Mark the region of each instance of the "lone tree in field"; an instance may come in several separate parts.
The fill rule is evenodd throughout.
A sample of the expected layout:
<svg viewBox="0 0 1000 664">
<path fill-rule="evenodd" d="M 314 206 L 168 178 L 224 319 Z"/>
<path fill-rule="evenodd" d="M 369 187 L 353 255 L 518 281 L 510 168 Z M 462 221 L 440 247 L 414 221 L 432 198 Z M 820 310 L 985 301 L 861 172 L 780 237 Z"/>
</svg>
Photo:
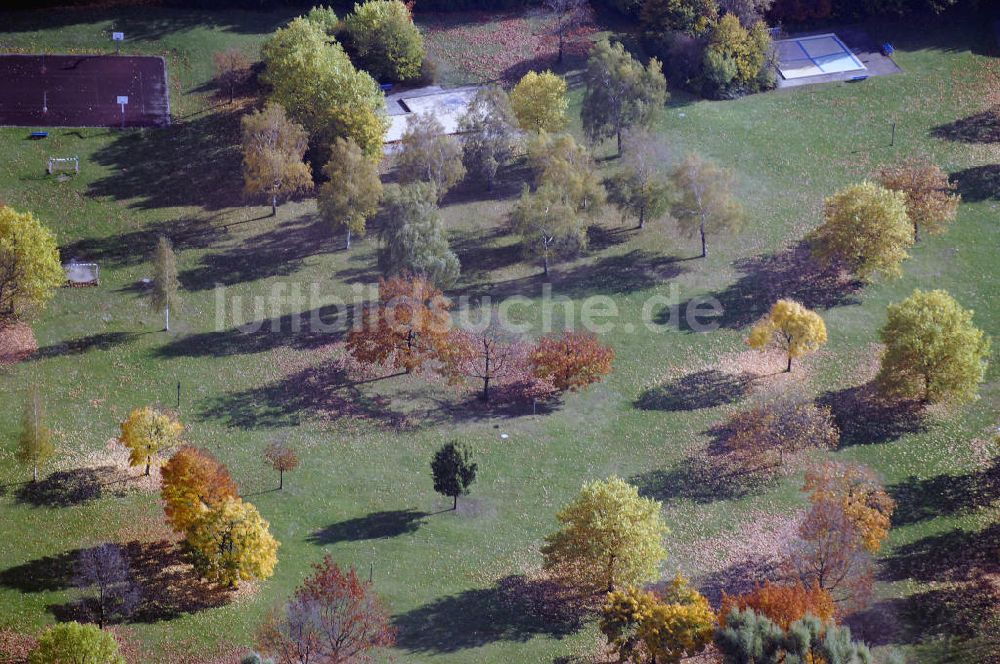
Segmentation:
<svg viewBox="0 0 1000 664">
<path fill-rule="evenodd" d="M 52 439 L 52 433 L 45 423 L 45 416 L 40 394 L 36 387 L 30 386 L 25 406 L 19 439 L 17 456 L 19 461 L 32 467 L 32 481 L 37 482 L 39 478 L 39 468 L 55 455 L 55 446 Z"/>
<path fill-rule="evenodd" d="M 807 235 L 815 257 L 823 264 L 843 263 L 861 279 L 867 281 L 880 274 L 891 278 L 901 276 L 900 263 L 909 256 L 907 252 L 914 242 L 913 226 L 907 214 L 906 195 L 871 182 L 863 182 L 841 190 L 825 200 L 824 223 Z"/>
<path fill-rule="evenodd" d="M 283 490 L 283 478 L 284 472 L 291 471 L 297 468 L 300 462 L 299 457 L 295 449 L 282 439 L 275 439 L 270 442 L 265 449 L 263 454 L 265 462 L 275 470 L 279 472 L 279 490 Z"/>
<path fill-rule="evenodd" d="M 640 496 L 637 488 L 616 477 L 605 480 L 585 484 L 577 498 L 555 515 L 563 527 L 546 537 L 542 551 L 545 569 L 583 592 L 609 592 L 626 585 L 638 585 L 657 579 L 659 565 L 667 555 L 661 541 L 668 531 L 661 517 L 661 503 Z"/>
<path fill-rule="evenodd" d="M 141 600 L 141 594 L 120 546 L 112 543 L 105 543 L 92 548 L 83 549 L 78 556 L 75 571 L 75 585 L 85 592 L 93 590 L 94 595 L 84 598 L 81 602 L 81 606 L 102 629 L 109 623 L 124 620 L 132 616 L 139 607 Z"/>
<path fill-rule="evenodd" d="M 384 222 L 380 230 L 381 245 L 378 254 L 379 268 L 389 277 L 406 274 L 412 274 L 424 277 L 433 283 L 443 287 L 452 286 L 460 274 L 460 264 L 458 258 L 450 248 L 437 204 L 437 193 L 433 184 L 421 182 L 400 187 L 394 185 L 387 188 L 385 195 L 382 215 Z"/>
<path fill-rule="evenodd" d="M 620 43 L 612 45 L 606 38 L 596 44 L 591 52 L 584 75 L 586 87 L 581 110 L 584 132 L 595 142 L 616 136 L 618 154 L 622 154 L 622 134 L 626 129 L 637 126 L 647 126 L 666 102 L 667 96 L 666 83 L 659 60 L 653 58 L 645 68 L 629 54 Z"/>
<path fill-rule="evenodd" d="M 331 148 L 331 156 L 323 170 L 328 179 L 320 188 L 318 199 L 318 207 L 321 217 L 330 224 L 335 231 L 346 230 L 346 249 L 350 249 L 352 232 L 362 237 L 366 234 L 367 220 L 376 214 L 383 193 L 383 189 L 377 165 L 365 155 L 352 138 L 336 138 Z"/>
<path fill-rule="evenodd" d="M 380 650 L 394 646 L 396 629 L 392 626 L 388 612 L 372 589 L 371 584 L 359 580 L 353 567 L 343 570 L 327 555 L 322 562 L 314 566 L 314 572 L 298 587 L 290 600 L 280 609 L 270 614 L 259 631 L 256 640 L 257 646 L 263 654 L 274 657 L 279 664 L 306 662 L 321 664 L 369 663 Z"/>
<path fill-rule="evenodd" d="M 382 280 L 379 284 L 379 302 L 365 310 L 361 324 L 350 331 L 345 344 L 348 353 L 360 364 L 374 367 L 385 366 L 411 373 L 418 370 L 430 361 L 436 359 L 453 325 L 449 313 L 453 303 L 427 279 L 419 276 L 406 275 Z"/>
<path fill-rule="evenodd" d="M 641 129 L 628 131 L 623 140 L 624 147 L 623 168 L 608 181 L 608 200 L 621 211 L 623 223 L 631 217 L 637 218 L 639 230 L 644 228 L 646 221 L 659 219 L 669 210 L 673 195 L 673 186 L 668 174 L 664 169 L 669 160 L 668 152 L 663 144 L 649 132 Z"/>
<path fill-rule="evenodd" d="M 250 78 L 252 62 L 247 54 L 237 47 L 232 47 L 214 54 L 213 58 L 216 74 L 216 79 L 220 86 L 228 90 L 229 104 L 233 104 L 235 93 L 235 88 L 243 84 Z"/>
<path fill-rule="evenodd" d="M 308 135 L 303 127 L 288 118 L 283 107 L 275 103 L 270 103 L 261 111 L 256 111 L 244 117 L 242 121 L 243 172 L 245 192 L 250 195 L 265 195 L 269 197 L 272 209 L 272 216 L 276 215 L 278 198 L 312 188 L 311 168 L 302 161 L 308 145 Z"/>
<path fill-rule="evenodd" d="M 75 621 L 58 624 L 48 629 L 39 637 L 37 645 L 28 658 L 28 664 L 125 664 L 125 660 L 113 635 L 93 625 L 82 625 Z"/>
<path fill-rule="evenodd" d="M 185 444 L 179 448 L 161 468 L 161 496 L 167 521 L 175 532 L 186 533 L 205 510 L 215 508 L 225 500 L 239 498 L 239 492 L 227 468 L 207 451 Z"/>
<path fill-rule="evenodd" d="M 418 28 L 414 25 L 409 5 L 397 0 L 367 0 L 362 4 L 355 4 L 353 13 L 344 21 L 351 45 L 363 63 L 363 68 L 380 81 L 403 81 L 419 77 L 425 53 L 423 38 Z"/>
<path fill-rule="evenodd" d="M 877 381 L 884 393 L 894 396 L 916 397 L 930 403 L 943 401 L 964 402 L 975 400 L 979 384 L 983 382 L 990 352 L 990 339 L 973 324 L 973 311 L 965 309 L 944 290 L 927 291 L 915 290 L 913 294 L 901 303 L 888 305 L 888 321 L 879 333 L 885 346 Z"/>
<path fill-rule="evenodd" d="M 518 141 L 517 128 L 517 119 L 511 107 L 510 100 L 506 92 L 499 86 L 492 85 L 480 89 L 472 99 L 465 114 L 459 119 L 459 131 L 462 136 L 462 157 L 464 166 L 470 175 L 485 182 L 489 191 L 493 190 L 498 170 L 510 162 L 513 157 Z"/>
<path fill-rule="evenodd" d="M 494 307 L 489 313 L 490 318 L 486 325 L 479 325 L 474 329 L 452 328 L 438 351 L 439 365 L 437 369 L 449 382 L 457 384 L 469 379 L 481 381 L 482 387 L 479 400 L 485 403 L 490 401 L 492 388 L 525 378 L 530 372 L 529 358 L 530 348 L 518 336 L 505 329 L 499 317 L 498 310 Z"/>
<path fill-rule="evenodd" d="M 937 235 L 945 232 L 949 224 L 955 220 L 961 199 L 960 194 L 953 193 L 957 187 L 940 167 L 924 159 L 912 159 L 901 163 L 884 167 L 878 172 L 877 179 L 884 188 L 903 193 L 906 197 L 906 208 L 908 216 L 913 226 L 914 240 L 918 242 L 921 229 L 931 235 Z"/>
<path fill-rule="evenodd" d="M 734 414 L 722 425 L 724 449 L 735 457 L 739 467 L 746 472 L 765 471 L 781 467 L 784 463 L 786 454 L 795 454 L 806 449 L 836 449 L 840 440 L 840 432 L 833 419 L 830 407 L 818 406 L 810 401 L 797 402 L 793 400 L 777 399 Z"/>
<path fill-rule="evenodd" d="M 178 275 L 175 256 L 171 242 L 168 238 L 161 236 L 158 241 L 153 258 L 153 268 L 154 272 L 151 296 L 151 303 L 155 311 L 165 313 L 165 330 L 170 332 L 170 316 L 171 308 L 176 309 L 180 304 Z"/>
<path fill-rule="evenodd" d="M 605 376 L 611 373 L 615 353 L 613 348 L 603 345 L 595 336 L 590 334 L 568 331 L 560 336 L 552 335 L 542 337 L 531 354 L 532 370 L 535 376 L 552 384 L 557 391 L 575 391 L 600 381 Z"/>
<path fill-rule="evenodd" d="M 453 498 L 453 510 L 457 510 L 457 504 L 458 496 L 469 494 L 469 488 L 476 478 L 478 465 L 471 460 L 471 455 L 468 449 L 461 443 L 450 442 L 443 445 L 435 454 L 431 462 L 432 477 L 434 484 L 434 490 L 442 495 Z"/>
<path fill-rule="evenodd" d="M 558 54 L 557 61 L 560 65 L 563 61 L 566 41 L 570 38 L 572 32 L 586 21 L 591 10 L 587 0 L 544 0 L 542 7 L 545 17 L 551 23 L 550 32 L 558 38 Z"/>
<path fill-rule="evenodd" d="M 54 235 L 30 213 L 20 213 L 9 207 L 0 204 L 0 329 L 10 326 L 44 306 L 53 295 L 55 290 L 65 282 L 66 277 L 59 260 L 59 252 Z"/>
<path fill-rule="evenodd" d="M 184 426 L 171 414 L 158 411 L 148 406 L 133 410 L 125 421 L 121 423 L 120 442 L 130 450 L 129 464 L 134 467 L 145 464 L 145 475 L 149 476 L 152 461 L 162 452 L 173 447 L 179 443 Z"/>
<path fill-rule="evenodd" d="M 678 198 L 672 210 L 682 232 L 692 235 L 697 231 L 700 237 L 702 258 L 708 256 L 706 235 L 727 232 L 737 232 L 742 226 L 744 217 L 742 207 L 733 195 L 734 179 L 731 171 L 691 153 L 685 158 L 671 175 Z"/>
<path fill-rule="evenodd" d="M 454 136 L 446 135 L 440 122 L 430 113 L 412 114 L 407 121 L 407 127 L 400 142 L 401 150 L 396 159 L 396 166 L 400 183 L 405 184 L 421 182 L 433 184 L 439 200 L 465 176 L 465 168 L 462 162 L 462 147 Z"/>
<path fill-rule="evenodd" d="M 775 344 L 787 353 L 786 373 L 791 371 L 793 358 L 797 358 L 816 351 L 827 342 L 827 332 L 825 324 L 821 316 L 795 301 L 782 299 L 775 303 L 768 314 L 764 317 L 752 328 L 747 341 L 751 348 L 762 351 L 771 344 Z"/>
<path fill-rule="evenodd" d="M 241 580 L 266 579 L 270 577 L 277 563 L 277 551 L 279 544 L 270 533 L 268 522 L 262 517 L 254 506 L 239 499 L 227 498 L 218 505 L 203 512 L 188 530 L 186 541 L 191 551 L 195 568 L 204 578 L 222 585 L 235 588 Z"/>
<path fill-rule="evenodd" d="M 522 77 L 512 90 L 510 98 L 512 108 L 521 129 L 527 132 L 555 132 L 563 130 L 568 122 L 567 114 L 568 106 L 566 80 L 550 71 L 540 72 L 530 71 Z"/>
</svg>

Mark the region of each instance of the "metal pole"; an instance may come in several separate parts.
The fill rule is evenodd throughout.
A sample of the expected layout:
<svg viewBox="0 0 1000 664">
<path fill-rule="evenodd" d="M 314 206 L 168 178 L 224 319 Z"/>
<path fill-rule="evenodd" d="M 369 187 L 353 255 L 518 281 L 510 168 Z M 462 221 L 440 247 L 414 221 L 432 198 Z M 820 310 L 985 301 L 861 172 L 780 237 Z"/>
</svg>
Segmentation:
<svg viewBox="0 0 1000 664">
<path fill-rule="evenodd" d="M 121 111 L 122 121 L 121 128 L 124 129 L 125 127 L 125 106 L 123 103 L 121 106 Z"/>
<path fill-rule="evenodd" d="M 177 410 L 181 409 L 180 408 L 181 386 L 181 384 L 179 380 L 177 383 Z"/>
<path fill-rule="evenodd" d="M 890 146 L 894 146 L 894 142 L 896 130 L 896 122 L 893 122 L 892 125 L 891 137 L 891 141 Z"/>
</svg>

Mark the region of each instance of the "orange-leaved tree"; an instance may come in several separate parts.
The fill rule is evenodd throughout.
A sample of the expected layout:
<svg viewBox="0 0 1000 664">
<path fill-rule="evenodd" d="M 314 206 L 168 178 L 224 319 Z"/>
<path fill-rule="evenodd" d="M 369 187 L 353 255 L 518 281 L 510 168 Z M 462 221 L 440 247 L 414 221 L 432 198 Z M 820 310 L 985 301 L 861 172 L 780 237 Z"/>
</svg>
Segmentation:
<svg viewBox="0 0 1000 664">
<path fill-rule="evenodd" d="M 891 518 L 896 502 L 887 494 L 874 473 L 866 467 L 857 464 L 838 462 L 828 462 L 817 468 L 811 469 L 806 472 L 803 490 L 810 493 L 809 499 L 813 505 L 823 502 L 831 502 L 840 504 L 855 528 L 863 546 L 871 553 L 877 553 L 891 526 Z"/>
<path fill-rule="evenodd" d="M 548 336 L 541 338 L 531 355 L 531 363 L 534 374 L 540 378 L 549 382 L 559 391 L 576 390 L 597 382 L 611 372 L 612 364 L 615 354 L 611 347 L 603 345 L 594 335 L 568 331 L 560 336 Z"/>
<path fill-rule="evenodd" d="M 791 624 L 810 614 L 826 622 L 833 620 L 835 613 L 835 603 L 829 592 L 819 587 L 817 583 L 807 586 L 800 581 L 789 584 L 780 584 L 767 581 L 750 592 L 734 596 L 723 593 L 721 608 L 718 615 L 720 626 L 725 627 L 727 617 L 733 609 L 743 610 L 749 608 L 759 615 L 765 615 L 783 629 L 787 631 Z"/>
<path fill-rule="evenodd" d="M 421 276 L 404 275 L 381 280 L 379 286 L 379 301 L 365 311 L 361 325 L 351 331 L 346 342 L 348 352 L 362 365 L 386 365 L 410 373 L 421 368 L 427 361 L 436 357 L 441 346 L 445 343 L 451 328 L 451 320 L 449 314 L 452 304 L 433 283 Z"/>
<path fill-rule="evenodd" d="M 162 480 L 161 491 L 167 521 L 176 532 L 185 533 L 204 511 L 215 507 L 227 498 L 239 498 L 238 490 L 226 466 L 205 450 L 188 445 L 179 448 L 164 465 L 161 471 Z"/>
</svg>

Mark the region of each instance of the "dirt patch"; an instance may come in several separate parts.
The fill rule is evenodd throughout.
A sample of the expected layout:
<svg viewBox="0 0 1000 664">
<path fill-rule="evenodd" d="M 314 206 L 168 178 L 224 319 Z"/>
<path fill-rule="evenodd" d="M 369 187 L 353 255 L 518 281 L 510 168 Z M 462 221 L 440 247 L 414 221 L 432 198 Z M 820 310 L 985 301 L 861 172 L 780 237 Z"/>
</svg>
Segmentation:
<svg viewBox="0 0 1000 664">
<path fill-rule="evenodd" d="M 10 326 L 0 329 L 0 367 L 15 364 L 30 357 L 38 350 L 37 340 L 31 328 L 26 323 L 16 323 Z"/>
</svg>

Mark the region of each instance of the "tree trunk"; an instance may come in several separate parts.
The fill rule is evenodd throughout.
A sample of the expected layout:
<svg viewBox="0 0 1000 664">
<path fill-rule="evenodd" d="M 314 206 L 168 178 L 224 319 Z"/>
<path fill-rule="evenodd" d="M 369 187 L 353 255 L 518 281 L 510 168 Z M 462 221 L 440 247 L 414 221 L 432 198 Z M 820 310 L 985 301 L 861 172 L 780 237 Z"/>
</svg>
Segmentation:
<svg viewBox="0 0 1000 664">
<path fill-rule="evenodd" d="M 549 274 L 549 259 L 546 253 L 543 257 L 543 275 L 547 277 Z"/>
<path fill-rule="evenodd" d="M 616 133 L 617 139 L 617 155 L 621 157 L 622 151 L 622 132 L 620 128 Z"/>
<path fill-rule="evenodd" d="M 279 469 L 279 491 L 284 489 L 283 488 L 283 469 Z"/>
<path fill-rule="evenodd" d="M 699 230 L 700 230 L 701 250 L 701 257 L 706 258 L 708 254 L 707 253 L 706 234 L 705 236 L 704 220 L 702 220 Z"/>
<path fill-rule="evenodd" d="M 640 230 L 644 228 L 645 220 L 645 214 L 644 216 L 645 211 L 644 207 L 639 209 L 639 220 L 638 227 Z"/>
<path fill-rule="evenodd" d="M 564 55 L 564 35 L 561 31 L 559 35 L 558 56 L 557 61 L 560 65 L 563 61 Z"/>
<path fill-rule="evenodd" d="M 351 230 L 348 226 L 346 233 L 346 245 L 345 250 L 349 250 L 351 246 Z"/>
<path fill-rule="evenodd" d="M 149 476 L 150 475 L 151 463 L 151 458 L 147 456 L 147 461 L 144 474 L 145 476 Z"/>
<path fill-rule="evenodd" d="M 919 228 L 916 222 L 913 223 L 914 237 L 914 241 L 915 243 L 920 241 L 919 230 Z"/>
<path fill-rule="evenodd" d="M 490 378 L 485 376 L 484 381 L 483 390 L 481 396 L 481 401 L 488 402 L 489 398 L 489 390 Z"/>
<path fill-rule="evenodd" d="M 168 303 L 165 308 L 165 331 L 170 331 L 170 308 Z"/>
<path fill-rule="evenodd" d="M 271 199 L 272 209 L 271 216 L 276 216 L 277 208 L 277 199 L 276 195 L 272 195 L 272 201 Z"/>
<path fill-rule="evenodd" d="M 37 482 L 38 480 L 38 469 L 37 458 L 33 466 L 33 482 Z"/>
<path fill-rule="evenodd" d="M 789 354 L 787 360 L 787 366 L 785 371 L 786 373 L 790 373 L 792 369 L 792 362 L 793 360 L 791 354 Z"/>
<path fill-rule="evenodd" d="M 229 101 L 230 105 L 233 104 L 234 100 L 234 86 L 235 84 L 231 82 L 229 86 Z"/>
<path fill-rule="evenodd" d="M 457 500 L 458 496 L 456 493 L 453 497 L 453 506 L 452 510 L 457 512 Z"/>
</svg>

